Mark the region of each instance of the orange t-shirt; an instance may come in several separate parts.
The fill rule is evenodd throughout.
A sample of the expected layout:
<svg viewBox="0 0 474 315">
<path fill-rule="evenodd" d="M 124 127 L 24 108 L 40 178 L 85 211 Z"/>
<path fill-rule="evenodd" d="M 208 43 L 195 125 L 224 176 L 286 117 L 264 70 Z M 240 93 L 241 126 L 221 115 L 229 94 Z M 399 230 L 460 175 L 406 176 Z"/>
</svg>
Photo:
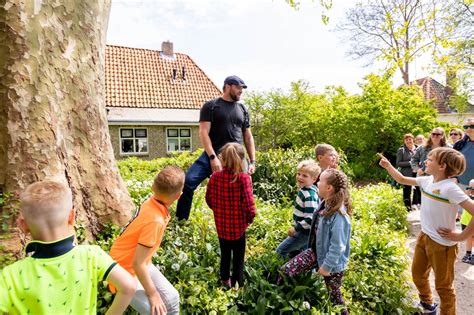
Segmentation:
<svg viewBox="0 0 474 315">
<path fill-rule="evenodd" d="M 141 207 L 124 228 L 121 234 L 114 242 L 110 251 L 110 255 L 116 262 L 130 273 L 135 276 L 132 264 L 136 249 L 138 244 L 154 249 L 147 258 L 147 263 L 151 263 L 151 258 L 159 247 L 167 225 L 170 219 L 170 216 L 167 208 L 152 197 L 143 203 Z"/>
</svg>

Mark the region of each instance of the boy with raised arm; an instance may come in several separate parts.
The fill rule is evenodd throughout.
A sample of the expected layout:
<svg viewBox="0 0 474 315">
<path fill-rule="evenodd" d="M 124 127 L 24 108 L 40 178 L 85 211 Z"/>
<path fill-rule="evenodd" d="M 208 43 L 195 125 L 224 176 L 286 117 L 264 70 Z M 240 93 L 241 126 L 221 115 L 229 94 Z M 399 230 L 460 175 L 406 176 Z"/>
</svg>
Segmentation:
<svg viewBox="0 0 474 315">
<path fill-rule="evenodd" d="M 464 155 L 450 148 L 442 147 L 430 151 L 425 162 L 426 167 L 425 172 L 430 175 L 415 178 L 404 176 L 392 166 L 386 158 L 380 155 L 381 159 L 380 163 L 398 183 L 405 185 L 420 186 L 422 194 L 421 210 L 420 211 L 421 231 L 417 239 L 412 265 L 412 278 L 419 292 L 420 306 L 424 314 L 435 314 L 439 306 L 434 302 L 429 282 L 429 274 L 432 268 L 434 272 L 436 289 L 441 301 L 440 307 L 441 314 L 456 314 L 456 306 L 455 291 L 453 286 L 454 276 L 454 267 L 458 250 L 457 242 L 470 237 L 474 231 L 474 221 L 470 223 L 462 233 L 455 232 L 456 217 L 458 206 L 462 207 L 472 214 L 474 213 L 474 203 L 455 182 L 453 177 L 463 173 L 466 166 Z"/>
</svg>

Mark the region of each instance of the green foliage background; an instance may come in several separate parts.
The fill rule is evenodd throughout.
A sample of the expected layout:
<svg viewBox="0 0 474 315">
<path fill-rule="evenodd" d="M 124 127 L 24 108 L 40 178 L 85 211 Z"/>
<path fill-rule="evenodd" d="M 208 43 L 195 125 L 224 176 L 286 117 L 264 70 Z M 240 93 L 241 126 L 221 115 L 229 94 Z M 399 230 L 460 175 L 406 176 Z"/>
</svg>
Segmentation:
<svg viewBox="0 0 474 315">
<path fill-rule="evenodd" d="M 275 254 L 276 247 L 286 236 L 286 232 L 291 223 L 294 187 L 285 183 L 293 180 L 296 161 L 311 154 L 310 149 L 287 151 L 278 150 L 266 152 L 265 158 L 260 159 L 259 168 L 267 170 L 255 178 L 255 185 L 272 182 L 277 178 L 282 179 L 272 184 L 280 195 L 267 195 L 269 200 L 257 199 L 258 216 L 247 232 L 246 273 L 246 285 L 238 290 L 223 291 L 219 279 L 219 245 L 212 214 L 204 202 L 205 186 L 201 185 L 196 192 L 190 219 L 186 222 L 177 222 L 171 208 L 172 218 L 154 262 L 159 264 L 162 271 L 181 294 L 181 314 L 326 314 L 338 311 L 330 305 L 323 279 L 315 274 L 309 273 L 293 278 L 284 278 L 283 285 L 277 285 L 278 269 L 285 262 Z M 407 232 L 406 214 L 399 191 L 386 184 L 379 184 L 351 190 L 354 203 L 353 230 L 350 263 L 343 282 L 343 292 L 349 308 L 353 314 L 375 313 L 379 314 L 408 313 L 413 298 L 410 293 L 406 242 Z M 171 164 L 189 165 L 193 156 L 178 156 L 172 158 L 147 161 L 132 159 L 119 162 L 120 171 L 128 169 L 129 173 L 123 173 L 124 179 L 135 196 L 134 200 L 137 206 L 149 195 L 151 182 L 158 168 Z M 119 230 L 116 226 L 106 226 L 102 237 L 95 242 L 108 251 Z M 104 287 L 99 298 L 99 312 L 104 313 L 113 298 Z M 147 176 L 137 178 L 138 170 Z M 265 185 L 260 185 L 261 193 Z M 129 308 L 129 313 L 135 312 Z M 279 173 L 274 172 L 284 169 Z"/>
<path fill-rule="evenodd" d="M 368 75 L 361 85 L 362 91 L 360 95 L 350 95 L 341 87 L 330 87 L 322 94 L 313 93 L 308 83 L 301 81 L 293 83 L 289 92 L 285 93 L 280 90 L 263 93 L 249 94 L 245 100 L 251 114 L 253 132 L 260 152 L 268 149 L 313 147 L 318 143 L 330 143 L 345 154 L 355 177 L 359 179 L 384 178 L 375 160 L 375 153 L 382 152 L 389 156 L 395 156 L 397 148 L 402 145 L 404 134 L 410 132 L 414 134 L 426 133 L 440 124 L 436 119 L 436 111 L 424 98 L 421 89 L 416 86 L 401 86 L 397 88 L 392 87 L 389 76 Z"/>
</svg>

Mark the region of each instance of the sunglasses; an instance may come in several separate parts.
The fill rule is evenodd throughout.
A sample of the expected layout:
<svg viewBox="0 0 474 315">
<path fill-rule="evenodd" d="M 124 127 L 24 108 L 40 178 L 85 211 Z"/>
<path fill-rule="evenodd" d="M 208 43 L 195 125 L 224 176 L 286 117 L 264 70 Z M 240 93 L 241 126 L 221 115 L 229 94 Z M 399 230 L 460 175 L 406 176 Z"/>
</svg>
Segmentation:
<svg viewBox="0 0 474 315">
<path fill-rule="evenodd" d="M 464 130 L 465 129 L 469 129 L 468 128 L 474 129 L 474 124 L 470 124 L 472 125 L 463 125 Z"/>
<path fill-rule="evenodd" d="M 451 133 L 448 135 L 453 136 L 460 136 L 460 134 L 456 133 Z"/>
<path fill-rule="evenodd" d="M 441 136 L 444 134 L 440 133 L 431 133 L 432 136 Z"/>
</svg>

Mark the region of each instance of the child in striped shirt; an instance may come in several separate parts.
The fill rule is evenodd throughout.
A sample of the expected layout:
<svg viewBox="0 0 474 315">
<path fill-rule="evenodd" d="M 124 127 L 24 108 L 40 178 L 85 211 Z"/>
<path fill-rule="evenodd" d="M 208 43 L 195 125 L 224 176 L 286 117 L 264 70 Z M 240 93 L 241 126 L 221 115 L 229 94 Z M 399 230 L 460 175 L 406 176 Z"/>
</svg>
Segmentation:
<svg viewBox="0 0 474 315">
<path fill-rule="evenodd" d="M 288 257 L 293 252 L 298 252 L 306 248 L 307 246 L 313 213 L 317 208 L 319 203 L 318 190 L 313 184 L 319 176 L 321 169 L 315 161 L 310 159 L 300 162 L 297 168 L 296 180 L 299 190 L 294 205 L 294 210 L 293 215 L 294 225 L 288 229 L 288 236 L 277 248 L 277 253 L 284 257 Z"/>
</svg>

